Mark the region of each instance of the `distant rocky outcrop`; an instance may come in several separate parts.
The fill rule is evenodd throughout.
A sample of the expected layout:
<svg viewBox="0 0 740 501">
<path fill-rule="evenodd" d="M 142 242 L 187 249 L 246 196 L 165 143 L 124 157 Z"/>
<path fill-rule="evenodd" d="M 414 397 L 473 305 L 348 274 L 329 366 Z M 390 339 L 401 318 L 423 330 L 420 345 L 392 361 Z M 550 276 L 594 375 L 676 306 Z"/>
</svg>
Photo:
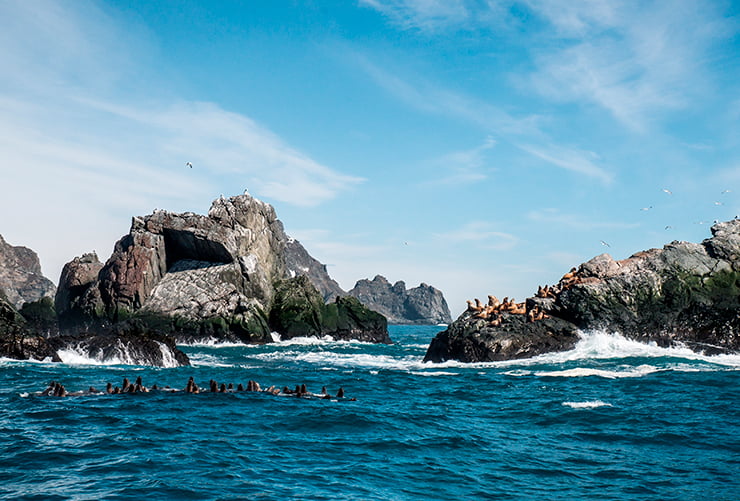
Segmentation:
<svg viewBox="0 0 740 501">
<path fill-rule="evenodd" d="M 272 343 L 272 330 L 282 335 L 291 321 L 277 313 L 285 309 L 282 301 L 286 294 L 276 296 L 277 286 L 290 278 L 289 262 L 287 249 L 288 240 L 272 206 L 246 195 L 216 199 L 206 216 L 192 213 L 179 214 L 159 210 L 148 216 L 133 218 L 130 232 L 117 242 L 112 256 L 102 267 L 94 256 L 83 256 L 65 265 L 56 303 L 63 329 L 76 329 L 110 325 L 132 318 L 142 321 L 151 328 L 174 337 L 180 342 L 191 342 L 209 339 L 255 343 Z M 355 317 L 348 331 L 356 338 L 377 342 L 387 342 L 387 331 L 380 334 L 373 323 L 368 328 Z M 309 282 L 288 282 L 285 287 L 314 288 Z M 321 334 L 329 332 L 322 326 Z"/>
<path fill-rule="evenodd" d="M 286 243 L 286 265 L 289 275 L 292 277 L 304 275 L 308 277 L 313 285 L 317 288 L 323 297 L 324 302 L 332 302 L 337 297 L 346 296 L 345 291 L 340 287 L 338 283 L 329 276 L 326 266 L 311 256 L 309 254 L 299 241 L 289 238 Z"/>
<path fill-rule="evenodd" d="M 0 290 L 4 291 L 7 299 L 16 308 L 21 308 L 23 303 L 36 301 L 44 297 L 53 297 L 57 289 L 52 282 L 43 276 L 38 256 L 34 251 L 26 247 L 9 245 L 0 234 Z"/>
<path fill-rule="evenodd" d="M 499 300 L 492 296 L 487 303 L 469 303 L 469 308 L 445 331 L 437 335 L 430 345 L 424 360 L 437 362 L 452 359 L 470 362 L 528 357 L 546 352 L 566 350 L 573 346 L 575 329 L 603 329 L 645 342 L 654 342 L 662 346 L 685 345 L 696 351 L 711 354 L 740 351 L 740 219 L 713 225 L 711 231 L 713 236 L 699 244 L 675 241 L 662 248 L 639 252 L 624 260 L 616 261 L 607 254 L 598 256 L 567 273 L 557 286 L 541 288 L 537 295 L 507 311 L 491 307 Z M 525 308 L 522 314 L 511 313 Z"/>
<path fill-rule="evenodd" d="M 366 279 L 358 281 L 353 289 L 348 292 L 349 295 L 358 298 L 362 303 L 386 316 L 391 324 L 446 324 L 452 321 L 447 303 L 442 293 L 433 287 L 423 283 L 418 287 L 407 290 L 404 281 L 399 281 L 392 285 L 382 276 L 378 275 L 371 281 Z"/>
</svg>

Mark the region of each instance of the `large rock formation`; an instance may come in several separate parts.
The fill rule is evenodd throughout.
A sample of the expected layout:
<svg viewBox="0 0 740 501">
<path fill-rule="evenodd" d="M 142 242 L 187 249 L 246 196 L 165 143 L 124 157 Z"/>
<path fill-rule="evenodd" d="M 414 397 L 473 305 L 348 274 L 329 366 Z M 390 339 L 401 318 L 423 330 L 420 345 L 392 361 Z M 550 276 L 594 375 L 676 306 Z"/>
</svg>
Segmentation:
<svg viewBox="0 0 740 501">
<path fill-rule="evenodd" d="M 336 297 L 345 296 L 345 291 L 340 287 L 338 283 L 329 276 L 326 266 L 311 256 L 301 244 L 299 241 L 289 238 L 286 244 L 286 265 L 289 275 L 292 277 L 304 275 L 308 277 L 313 285 L 319 290 L 325 302 L 332 302 Z"/>
<path fill-rule="evenodd" d="M 175 336 L 181 343 L 210 339 L 256 343 L 272 342 L 270 318 L 276 319 L 271 310 L 280 308 L 280 298 L 275 298 L 276 284 L 290 277 L 286 248 L 288 240 L 272 206 L 246 195 L 215 200 L 207 216 L 190 213 L 178 214 L 159 210 L 148 216 L 133 218 L 130 232 L 117 243 L 110 259 L 101 268 L 93 256 L 84 256 L 65 266 L 56 299 L 62 327 L 67 329 L 111 324 L 133 317 L 145 321 L 148 326 Z M 366 333 L 364 325 L 354 324 L 351 330 L 359 337 L 385 343 L 388 334 L 378 335 L 373 324 Z M 278 329 L 285 329 L 285 322 L 277 324 Z"/>
<path fill-rule="evenodd" d="M 10 246 L 0 234 L 0 290 L 4 291 L 7 298 L 15 308 L 21 308 L 23 303 L 36 301 L 44 297 L 53 297 L 57 289 L 52 282 L 43 276 L 38 256 L 33 250 L 20 246 Z"/>
<path fill-rule="evenodd" d="M 558 285 L 525 301 L 527 313 L 537 311 L 539 320 L 526 322 L 527 315 L 518 315 L 517 324 L 511 323 L 513 314 L 494 312 L 489 314 L 487 305 L 472 305 L 447 330 L 437 335 L 430 345 L 425 360 L 432 361 L 456 360 L 477 361 L 527 357 L 545 352 L 569 349 L 573 344 L 574 329 L 601 329 L 619 333 L 630 338 L 666 346 L 681 344 L 708 354 L 740 351 L 740 219 L 712 226 L 713 237 L 699 244 L 675 241 L 662 248 L 637 253 L 627 259 L 616 261 L 606 254 L 598 256 L 567 273 Z M 530 330 L 546 331 L 547 343 L 541 343 L 542 336 Z M 499 348 L 504 343 L 508 350 Z"/>
<path fill-rule="evenodd" d="M 446 324 L 452 322 L 448 306 L 441 292 L 433 287 L 423 283 L 418 287 L 407 290 L 404 281 L 399 281 L 391 285 L 384 276 L 377 275 L 372 281 L 364 279 L 357 282 L 355 286 L 348 294 L 359 299 L 362 303 L 386 316 L 390 323 L 401 324 Z"/>
</svg>

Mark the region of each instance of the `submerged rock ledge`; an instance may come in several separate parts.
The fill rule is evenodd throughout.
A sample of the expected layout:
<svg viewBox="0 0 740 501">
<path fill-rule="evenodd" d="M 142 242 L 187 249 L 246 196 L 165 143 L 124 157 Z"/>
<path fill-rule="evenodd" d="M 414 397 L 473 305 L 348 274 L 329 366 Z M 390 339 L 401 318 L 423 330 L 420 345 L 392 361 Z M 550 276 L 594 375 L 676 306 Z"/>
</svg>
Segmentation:
<svg viewBox="0 0 740 501">
<path fill-rule="evenodd" d="M 607 254 L 597 256 L 566 274 L 556 286 L 543 288 L 523 303 L 502 307 L 493 295 L 487 304 L 470 302 L 468 310 L 431 341 L 424 360 L 435 362 L 450 360 L 473 362 L 526 358 L 544 353 L 572 349 L 576 342 L 578 330 L 598 329 L 620 333 L 630 339 L 666 346 L 682 344 L 698 352 L 711 354 L 740 352 L 740 219 L 714 224 L 711 230 L 713 236 L 699 244 L 675 241 L 663 247 L 636 253 L 627 259 L 616 261 Z"/>
</svg>

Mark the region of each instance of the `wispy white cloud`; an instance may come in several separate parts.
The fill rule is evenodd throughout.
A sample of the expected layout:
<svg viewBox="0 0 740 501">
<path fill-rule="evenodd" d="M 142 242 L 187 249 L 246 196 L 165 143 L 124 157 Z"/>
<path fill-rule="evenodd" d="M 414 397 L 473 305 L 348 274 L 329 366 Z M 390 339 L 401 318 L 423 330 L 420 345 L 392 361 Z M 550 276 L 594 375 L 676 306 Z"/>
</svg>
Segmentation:
<svg viewBox="0 0 740 501">
<path fill-rule="evenodd" d="M 595 164 L 599 159 L 599 156 L 593 152 L 556 145 L 538 146 L 526 144 L 518 144 L 519 148 L 551 164 L 564 169 L 596 179 L 605 184 L 610 184 L 613 180 L 613 176 L 609 171 Z"/>
<path fill-rule="evenodd" d="M 464 0 L 360 0 L 359 4 L 376 9 L 395 23 L 405 28 L 418 28 L 428 31 L 447 28 L 451 25 L 458 25 L 468 23 L 470 16 L 470 12 L 466 6 Z"/>
<path fill-rule="evenodd" d="M 495 250 L 507 250 L 511 249 L 517 245 L 519 241 L 518 237 L 509 233 L 497 231 L 494 224 L 484 221 L 472 221 L 465 224 L 461 227 L 444 233 L 439 233 L 434 236 L 447 242 L 472 244 L 473 243 L 480 247 Z"/>
<path fill-rule="evenodd" d="M 706 87 L 708 79 L 705 63 L 709 49 L 716 39 L 727 36 L 728 28 L 713 5 L 699 1 L 688 1 L 677 4 L 661 2 L 644 2 L 637 9 L 632 3 L 596 1 L 580 2 L 530 0 L 530 6 L 555 26 L 558 34 L 567 38 L 569 43 L 540 48 L 534 53 L 538 68 L 531 76 L 534 88 L 546 96 L 560 100 L 593 103 L 605 109 L 623 124 L 636 131 L 645 131 L 655 119 L 656 113 L 687 107 L 700 89 Z"/>
<path fill-rule="evenodd" d="M 353 61 L 382 88 L 407 105 L 422 112 L 438 114 L 471 122 L 497 134 L 539 134 L 538 123 L 541 119 L 537 115 L 528 113 L 521 117 L 517 117 L 494 105 L 435 85 L 423 78 L 417 78 L 412 81 L 406 80 L 395 73 L 380 67 L 361 54 L 352 53 Z"/>
<path fill-rule="evenodd" d="M 486 168 L 486 152 L 495 146 L 496 142 L 492 137 L 488 137 L 481 145 L 471 149 L 453 152 L 445 155 L 431 162 L 435 166 L 441 168 L 446 173 L 441 177 L 427 181 L 421 184 L 430 185 L 438 185 L 447 186 L 464 185 L 477 182 L 482 181 L 488 178 L 488 172 L 493 169 Z"/>
</svg>

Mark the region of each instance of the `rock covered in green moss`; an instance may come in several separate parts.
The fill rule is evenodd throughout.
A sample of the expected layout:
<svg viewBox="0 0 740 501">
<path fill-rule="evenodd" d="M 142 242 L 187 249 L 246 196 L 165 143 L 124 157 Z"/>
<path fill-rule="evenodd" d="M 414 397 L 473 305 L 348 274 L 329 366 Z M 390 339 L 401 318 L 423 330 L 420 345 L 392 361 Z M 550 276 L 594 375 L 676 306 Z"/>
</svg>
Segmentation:
<svg viewBox="0 0 740 501">
<path fill-rule="evenodd" d="M 330 336 L 335 339 L 348 340 L 352 339 L 369 342 L 390 343 L 385 317 L 363 306 L 357 299 L 349 297 L 337 297 L 333 303 L 325 304 L 321 295 L 305 275 L 276 283 L 274 304 L 270 312 L 269 321 L 271 329 L 279 333 L 283 339 L 298 337 L 315 337 Z"/>
</svg>

